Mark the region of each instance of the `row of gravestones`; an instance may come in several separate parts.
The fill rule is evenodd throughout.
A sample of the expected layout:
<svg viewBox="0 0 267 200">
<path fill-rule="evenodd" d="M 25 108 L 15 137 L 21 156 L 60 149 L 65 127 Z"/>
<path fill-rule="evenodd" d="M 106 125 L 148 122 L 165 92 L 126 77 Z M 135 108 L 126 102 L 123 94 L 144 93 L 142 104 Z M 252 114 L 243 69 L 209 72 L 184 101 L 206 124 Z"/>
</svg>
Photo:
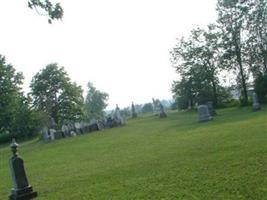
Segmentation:
<svg viewBox="0 0 267 200">
<path fill-rule="evenodd" d="M 203 105 L 199 105 L 197 111 L 198 109 L 198 121 L 201 122 L 209 121 L 213 119 L 213 118 L 216 114 L 216 112 L 213 106 L 213 102 L 210 101 L 206 103 L 208 104 Z M 256 94 L 257 93 L 253 92 L 252 97 L 252 108 L 254 112 L 257 111 L 261 110 L 261 107 Z"/>
<path fill-rule="evenodd" d="M 112 117 L 108 117 L 100 120 L 92 120 L 88 123 L 89 122 L 78 122 L 66 124 L 62 125 L 61 130 L 57 130 L 54 128 L 43 128 L 42 132 L 43 138 L 46 141 L 50 141 L 67 137 L 71 137 L 79 135 L 96 131 L 100 131 L 105 129 L 117 127 L 125 124 L 126 123 L 126 119 L 122 117 L 121 118 L 120 112 L 118 107 L 117 107 L 113 116 Z"/>
</svg>

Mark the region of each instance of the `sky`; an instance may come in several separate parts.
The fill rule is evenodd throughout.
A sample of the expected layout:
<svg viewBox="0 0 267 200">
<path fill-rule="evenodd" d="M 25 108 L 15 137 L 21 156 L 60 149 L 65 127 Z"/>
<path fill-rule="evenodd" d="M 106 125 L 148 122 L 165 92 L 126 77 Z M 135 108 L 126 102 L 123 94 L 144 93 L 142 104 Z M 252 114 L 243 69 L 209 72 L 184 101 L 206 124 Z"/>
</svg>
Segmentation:
<svg viewBox="0 0 267 200">
<path fill-rule="evenodd" d="M 170 52 L 177 42 L 177 38 L 188 35 L 193 28 L 206 26 L 216 20 L 216 0 L 137 0 L 133 1 L 125 0 L 59 0 L 64 10 L 63 20 L 53 22 L 53 24 L 48 24 L 47 17 L 39 15 L 36 11 L 27 8 L 27 0 L 0 0 L 0 22 L 1 26 L 0 41 L 0 54 L 5 56 L 8 63 L 12 64 L 18 71 L 23 72 L 25 78 L 23 89 L 29 93 L 29 85 L 33 76 L 48 64 L 55 62 L 64 67 L 72 80 L 83 87 L 85 96 L 89 80 L 96 88 L 109 94 L 108 108 L 113 109 L 117 103 L 121 108 L 128 106 L 133 102 L 138 104 L 151 102 L 152 98 L 171 99 L 171 83 L 179 78 L 170 62 Z"/>
</svg>

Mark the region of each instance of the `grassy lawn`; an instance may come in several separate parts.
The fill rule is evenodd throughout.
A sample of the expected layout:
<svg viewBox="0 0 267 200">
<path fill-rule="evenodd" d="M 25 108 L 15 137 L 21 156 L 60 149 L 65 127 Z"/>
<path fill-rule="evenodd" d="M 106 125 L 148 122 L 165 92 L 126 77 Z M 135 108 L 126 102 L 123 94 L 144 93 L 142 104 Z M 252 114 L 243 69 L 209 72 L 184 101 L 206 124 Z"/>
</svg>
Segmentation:
<svg viewBox="0 0 267 200">
<path fill-rule="evenodd" d="M 33 140 L 20 145 L 20 153 L 25 162 L 25 166 L 29 181 L 38 192 L 40 200 L 69 200 L 110 199 L 119 200 L 148 199 L 155 200 L 159 199 L 218 200 L 248 200 L 262 200 L 267 199 L 267 106 L 263 111 L 254 113 L 250 108 L 234 108 L 219 110 L 218 115 L 213 121 L 205 123 L 198 123 L 196 112 L 180 113 L 176 112 L 168 113 L 168 118 L 160 119 L 154 116 L 141 117 L 129 121 L 126 126 L 85 135 L 73 138 L 69 138 L 48 143 Z M 6 200 L 12 186 L 10 172 L 8 166 L 8 160 L 11 155 L 9 147 L 0 147 L 0 199 Z"/>
</svg>

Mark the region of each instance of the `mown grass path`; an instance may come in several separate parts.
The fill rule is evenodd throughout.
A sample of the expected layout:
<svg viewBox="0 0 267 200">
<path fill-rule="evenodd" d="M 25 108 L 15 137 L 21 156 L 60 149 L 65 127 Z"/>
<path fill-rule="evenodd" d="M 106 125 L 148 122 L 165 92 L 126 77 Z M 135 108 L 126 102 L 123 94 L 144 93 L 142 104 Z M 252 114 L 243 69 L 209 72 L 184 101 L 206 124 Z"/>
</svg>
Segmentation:
<svg viewBox="0 0 267 200">
<path fill-rule="evenodd" d="M 39 200 L 69 200 L 110 199 L 119 200 L 148 199 L 155 200 L 159 199 L 218 200 L 262 200 L 267 199 L 267 106 L 263 111 L 254 113 L 250 108 L 235 108 L 219 110 L 218 115 L 213 121 L 206 123 L 198 123 L 196 112 L 184 113 L 170 112 L 167 119 L 159 119 L 154 116 L 141 117 L 134 120 L 130 120 L 126 126 L 73 138 L 69 138 L 48 143 L 44 143 L 34 140 L 21 144 L 19 151 L 25 161 L 26 168 L 29 180 L 39 195 Z M 11 153 L 8 147 L 0 147 L 0 199 L 6 199 L 12 186 L 8 162 Z"/>
</svg>

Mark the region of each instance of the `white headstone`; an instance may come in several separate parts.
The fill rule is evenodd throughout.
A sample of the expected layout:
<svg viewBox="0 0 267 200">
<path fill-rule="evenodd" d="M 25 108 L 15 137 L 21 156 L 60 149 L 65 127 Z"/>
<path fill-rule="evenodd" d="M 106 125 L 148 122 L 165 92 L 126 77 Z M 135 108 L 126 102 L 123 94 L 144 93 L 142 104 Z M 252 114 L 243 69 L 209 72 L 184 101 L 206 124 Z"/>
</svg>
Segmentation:
<svg viewBox="0 0 267 200">
<path fill-rule="evenodd" d="M 257 111 L 261 110 L 261 107 L 259 101 L 258 103 L 258 98 L 256 92 L 253 92 L 252 96 L 253 104 L 253 111 Z"/>
<path fill-rule="evenodd" d="M 49 131 L 50 135 L 50 139 L 53 140 L 55 140 L 55 136 L 56 130 L 54 129 L 50 129 Z"/>
</svg>

